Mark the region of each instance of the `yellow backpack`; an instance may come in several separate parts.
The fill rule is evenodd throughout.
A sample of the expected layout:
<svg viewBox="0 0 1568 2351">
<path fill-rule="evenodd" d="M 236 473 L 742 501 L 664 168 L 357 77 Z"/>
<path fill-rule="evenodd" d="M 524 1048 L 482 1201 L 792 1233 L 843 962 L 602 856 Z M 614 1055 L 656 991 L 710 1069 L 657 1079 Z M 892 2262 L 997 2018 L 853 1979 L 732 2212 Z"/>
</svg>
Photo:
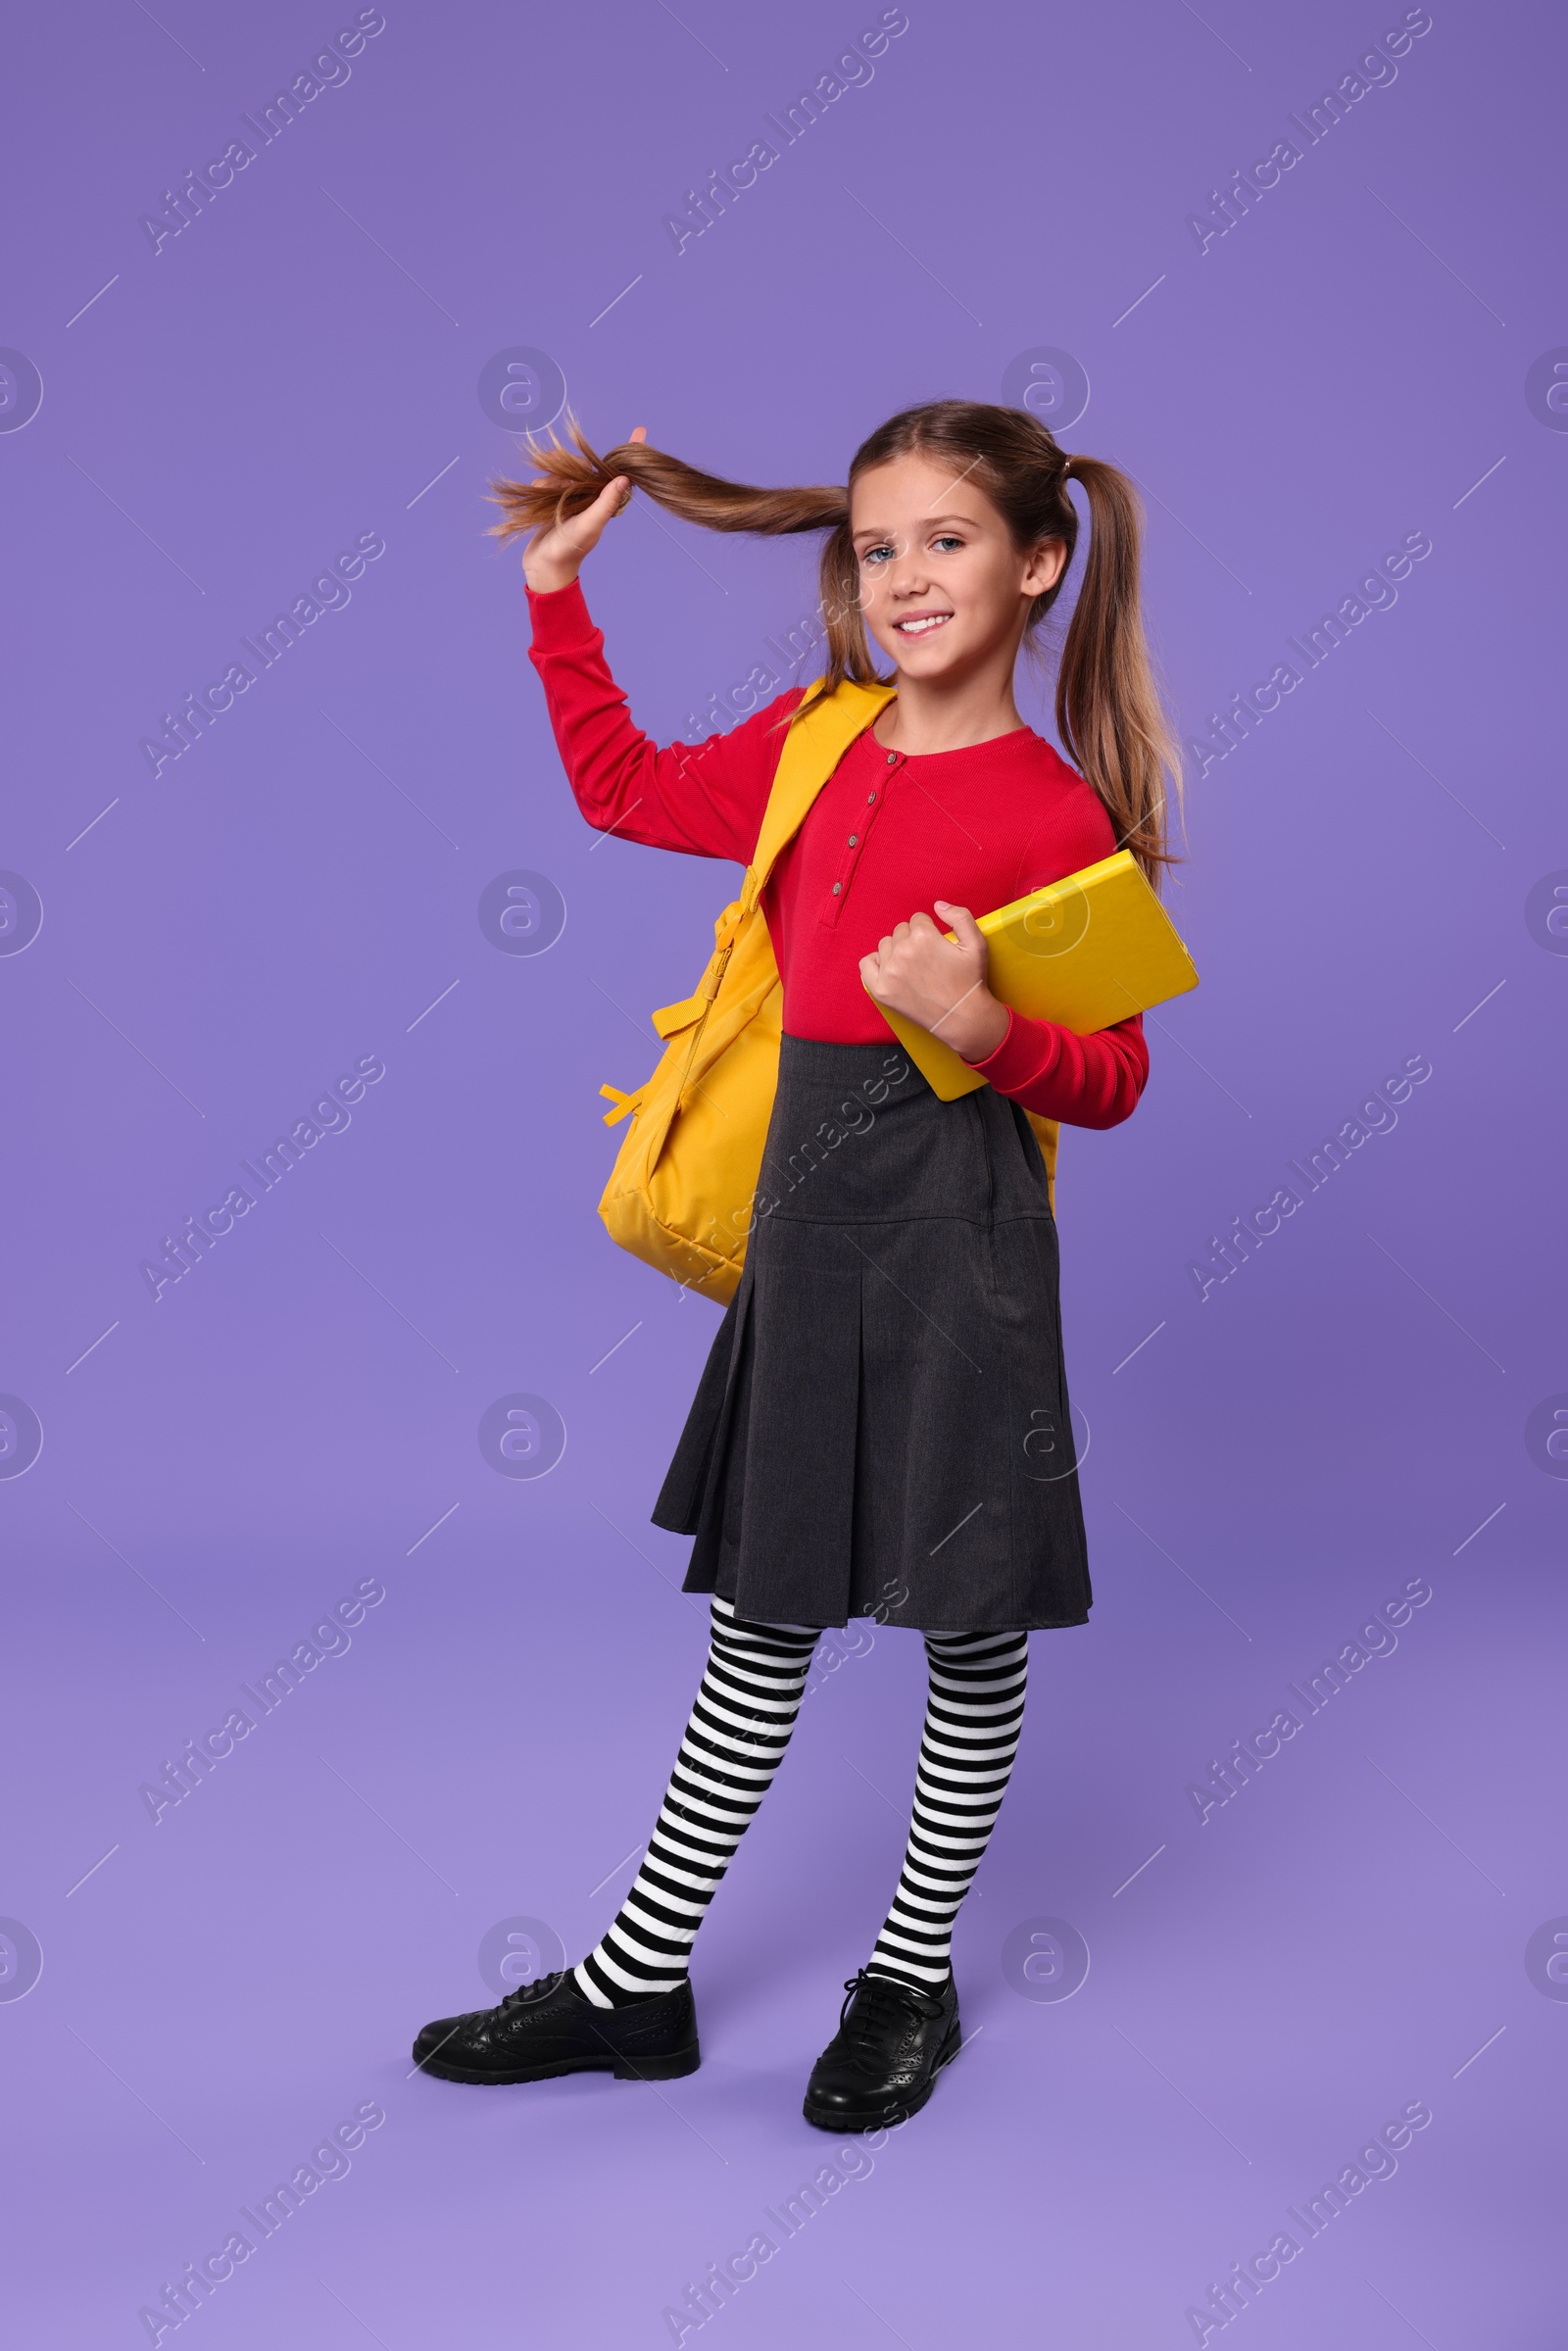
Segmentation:
<svg viewBox="0 0 1568 2351">
<path fill-rule="evenodd" d="M 601 1087 L 613 1105 L 604 1118 L 608 1127 L 630 1115 L 632 1121 L 599 1204 L 599 1213 L 615 1244 L 695 1292 L 726 1304 L 739 1285 L 777 1079 L 783 990 L 760 900 L 771 870 L 848 748 L 893 697 L 894 689 L 844 682 L 828 697 L 816 680 L 791 719 L 757 845 L 739 897 L 716 918 L 714 953 L 696 994 L 650 1016 L 666 1049 L 649 1079 L 634 1093 Z M 1057 1123 L 1029 1114 L 1054 1188 Z"/>
</svg>

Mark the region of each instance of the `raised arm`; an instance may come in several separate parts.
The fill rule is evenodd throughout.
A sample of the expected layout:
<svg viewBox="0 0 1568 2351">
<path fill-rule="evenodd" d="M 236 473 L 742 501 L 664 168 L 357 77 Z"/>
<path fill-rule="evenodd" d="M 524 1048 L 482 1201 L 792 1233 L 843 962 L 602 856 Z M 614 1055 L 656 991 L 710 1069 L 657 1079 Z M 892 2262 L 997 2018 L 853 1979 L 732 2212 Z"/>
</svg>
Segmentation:
<svg viewBox="0 0 1568 2351">
<path fill-rule="evenodd" d="M 658 848 L 748 863 L 757 839 L 786 731 L 775 723 L 798 704 L 805 689 L 796 688 L 733 729 L 697 745 L 657 746 L 635 724 L 604 657 L 604 639 L 588 613 L 579 583 L 573 582 L 551 592 L 528 591 L 533 636 L 530 657 L 541 678 L 560 753 L 581 813 L 596 829 Z"/>
<path fill-rule="evenodd" d="M 619 475 L 583 513 L 541 526 L 528 540 L 522 560 L 533 631 L 530 657 L 540 675 L 563 762 L 582 813 L 592 826 L 652 847 L 748 862 L 756 843 L 786 730 L 777 724 L 801 700 L 797 688 L 726 735 L 714 735 L 700 745 L 660 748 L 636 727 L 604 658 L 604 637 L 591 620 L 577 580 L 580 565 L 632 494 L 628 477 Z M 629 440 L 645 439 L 645 428 L 637 426 Z"/>
</svg>

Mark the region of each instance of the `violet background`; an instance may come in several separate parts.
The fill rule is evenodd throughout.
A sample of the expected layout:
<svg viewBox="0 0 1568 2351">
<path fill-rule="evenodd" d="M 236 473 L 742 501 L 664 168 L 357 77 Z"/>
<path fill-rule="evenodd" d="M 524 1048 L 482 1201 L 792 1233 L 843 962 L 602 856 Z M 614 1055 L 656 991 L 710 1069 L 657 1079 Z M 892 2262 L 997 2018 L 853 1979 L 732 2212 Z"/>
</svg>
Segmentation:
<svg viewBox="0 0 1568 2351">
<path fill-rule="evenodd" d="M 1065 443 L 1129 466 L 1149 492 L 1149 609 L 1183 733 L 1258 678 L 1406 532 L 1433 542 L 1398 593 L 1189 793 L 1189 857 L 1168 900 L 1204 983 L 1152 1019 L 1151 1087 L 1123 1129 L 1064 1135 L 1058 1189 L 1067 1339 L 1098 1597 L 1090 1628 L 1035 1638 L 1031 1715 L 1014 1788 L 956 1947 L 971 2047 L 931 2104 L 704 2327 L 733 2345 L 1192 2342 L 1186 2312 L 1411 2100 L 1434 2120 L 1246 2313 L 1254 2346 L 1555 2344 L 1566 2004 L 1526 1943 L 1568 1909 L 1561 1828 L 1563 1477 L 1525 1429 L 1564 1390 L 1559 1046 L 1568 960 L 1526 900 L 1566 866 L 1556 703 L 1566 439 L 1526 373 L 1568 339 L 1558 271 L 1562 20 L 1543 7 L 1446 6 L 1378 88 L 1204 254 L 1185 222 L 1403 15 L 1398 8 L 933 6 L 684 253 L 662 224 L 879 11 L 387 6 L 385 31 L 158 255 L 137 220 L 352 20 L 288 0 L 264 12 L 92 5 L 16 22 L 4 165 L 11 234 L 1 337 L 41 370 L 42 409 L 0 445 L 14 675 L 0 860 L 41 895 L 42 931 L 0 964 L 9 1107 L 2 1388 L 40 1416 L 42 1454 L 1 1487 L 8 1741 L 1 1910 L 39 1940 L 42 1977 L 0 2009 L 9 2141 L 7 2329 L 93 2351 L 149 2339 L 138 2313 L 365 2100 L 386 2124 L 187 2324 L 217 2345 L 667 2343 L 665 2311 L 835 2152 L 798 2114 L 804 2079 L 893 1887 L 919 1727 L 920 1644 L 894 1631 L 824 1676 L 699 1946 L 702 2072 L 663 2090 L 589 2080 L 483 2094 L 408 2077 L 407 2042 L 425 2016 L 490 2000 L 475 1953 L 499 1921 L 539 1919 L 577 1956 L 612 1915 L 662 1788 L 704 1650 L 680 1543 L 646 1524 L 716 1318 L 609 1245 L 594 1210 L 612 1151 L 595 1090 L 652 1065 L 647 1008 L 687 992 L 733 873 L 591 835 L 571 807 L 532 670 L 516 559 L 484 538 L 486 477 L 516 460 L 475 388 L 497 352 L 543 350 L 601 446 L 642 420 L 656 442 L 741 479 L 828 480 L 886 413 L 938 393 L 994 399 L 1020 353 L 1068 350 L 1092 386 Z M 809 606 L 812 552 L 701 537 L 636 507 L 585 581 L 638 721 L 668 741 Z M 303 1164 L 155 1305 L 137 1266 L 362 1053 L 387 1074 Z M 188 753 L 152 779 L 137 741 L 364 531 L 387 553 Z M 1397 1119 L 1201 1304 L 1187 1264 L 1410 1054 L 1433 1065 Z M 1433 1591 L 1398 1640 L 1203 1826 L 1184 1791 L 1412 1577 Z M 385 1602 L 157 1827 L 137 1791 L 365 1577 Z M 549 1477 L 498 1476 L 476 1440 L 484 1409 L 516 1392 L 547 1397 L 568 1437 Z M 501 954 L 476 918 L 485 885 L 514 868 L 547 874 L 568 913 L 548 954 Z M 1003 1945 L 1040 1917 L 1069 1921 L 1093 1961 L 1071 1999 L 1021 1997 Z"/>
</svg>

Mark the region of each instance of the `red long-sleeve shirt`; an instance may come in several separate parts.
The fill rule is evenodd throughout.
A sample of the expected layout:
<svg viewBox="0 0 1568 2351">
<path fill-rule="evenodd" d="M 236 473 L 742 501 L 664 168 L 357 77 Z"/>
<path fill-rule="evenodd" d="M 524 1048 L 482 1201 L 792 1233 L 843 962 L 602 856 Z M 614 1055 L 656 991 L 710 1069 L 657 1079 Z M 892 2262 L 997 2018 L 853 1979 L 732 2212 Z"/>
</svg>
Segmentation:
<svg viewBox="0 0 1568 2351">
<path fill-rule="evenodd" d="M 859 962 L 897 923 L 942 899 L 982 913 L 1111 855 L 1116 845 L 1109 817 L 1092 789 L 1027 726 L 980 745 L 919 757 L 884 750 L 868 728 L 853 743 L 774 867 L 761 902 L 783 985 L 783 1028 L 788 1035 L 834 1043 L 881 1043 L 890 1032 L 859 977 Z M 562 758 L 578 806 L 590 825 L 649 846 L 748 863 L 755 848 L 786 731 L 775 723 L 800 703 L 804 688 L 793 689 L 725 734 L 661 750 L 636 728 L 604 658 L 603 643 L 576 583 L 548 594 L 529 592 L 533 662 L 540 675 Z M 1140 1015 L 1088 1037 L 1010 1011 L 1008 1029 L 993 1053 L 971 1065 L 1000 1092 L 1046 1118 L 1108 1129 L 1130 1115 L 1146 1084 L 1149 1063 Z"/>
</svg>

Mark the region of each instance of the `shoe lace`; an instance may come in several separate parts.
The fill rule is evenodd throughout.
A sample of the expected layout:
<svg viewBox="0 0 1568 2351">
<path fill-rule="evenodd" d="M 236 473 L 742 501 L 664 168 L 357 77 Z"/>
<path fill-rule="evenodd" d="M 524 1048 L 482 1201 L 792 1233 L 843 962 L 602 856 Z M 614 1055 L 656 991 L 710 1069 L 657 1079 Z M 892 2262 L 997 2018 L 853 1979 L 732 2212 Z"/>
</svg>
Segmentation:
<svg viewBox="0 0 1568 2351">
<path fill-rule="evenodd" d="M 929 2022 L 941 2016 L 943 2003 L 941 1994 L 863 1969 L 844 1984 L 847 1996 L 841 2010 L 840 2029 L 855 2041 L 864 2044 L 878 2039 L 891 2011 Z"/>
<path fill-rule="evenodd" d="M 541 2000 L 553 1992 L 562 1982 L 566 1971 L 558 1970 L 516 1986 L 505 1995 L 499 2005 L 504 2010 Z"/>
</svg>

